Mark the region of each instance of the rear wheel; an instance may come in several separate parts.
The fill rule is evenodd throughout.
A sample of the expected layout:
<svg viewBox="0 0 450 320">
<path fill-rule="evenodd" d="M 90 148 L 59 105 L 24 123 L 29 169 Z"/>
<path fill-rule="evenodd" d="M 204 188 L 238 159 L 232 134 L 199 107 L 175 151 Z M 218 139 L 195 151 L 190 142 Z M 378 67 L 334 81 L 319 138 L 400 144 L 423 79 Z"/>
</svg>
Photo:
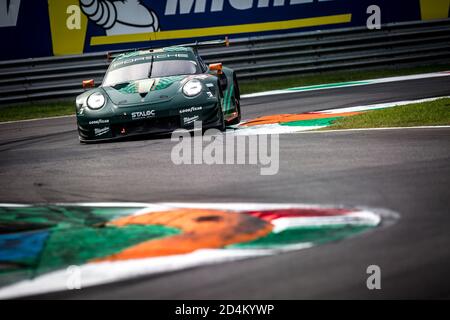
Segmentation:
<svg viewBox="0 0 450 320">
<path fill-rule="evenodd" d="M 226 130 L 226 126 L 223 112 L 221 105 L 220 108 L 220 118 L 219 122 L 220 122 L 219 126 L 217 126 L 217 129 L 223 132 L 224 131 Z"/>
<path fill-rule="evenodd" d="M 223 98 L 223 91 L 222 91 L 220 83 L 218 83 L 219 93 L 219 97 L 218 101 L 220 111 L 219 122 L 220 123 L 216 128 L 222 132 L 226 130 L 226 125 L 223 110 L 221 102 Z"/>
<path fill-rule="evenodd" d="M 234 90 L 233 97 L 236 108 L 237 115 L 238 116 L 229 121 L 230 126 L 231 125 L 234 125 L 240 123 L 241 119 L 240 97 L 240 93 L 238 83 L 236 78 L 235 76 L 233 80 Z"/>
</svg>

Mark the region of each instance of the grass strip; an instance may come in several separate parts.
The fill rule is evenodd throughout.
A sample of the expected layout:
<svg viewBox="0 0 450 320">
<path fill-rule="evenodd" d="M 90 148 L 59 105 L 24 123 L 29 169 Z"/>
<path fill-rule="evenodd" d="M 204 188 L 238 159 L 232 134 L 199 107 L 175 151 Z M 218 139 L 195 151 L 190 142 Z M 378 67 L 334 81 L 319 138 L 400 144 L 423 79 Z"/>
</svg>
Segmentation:
<svg viewBox="0 0 450 320">
<path fill-rule="evenodd" d="M 368 128 L 397 127 L 428 126 L 443 125 L 450 125 L 450 98 L 444 98 L 438 100 L 389 108 L 368 111 L 357 115 L 339 118 L 332 122 L 332 125 L 320 130 L 341 129 Z"/>
</svg>

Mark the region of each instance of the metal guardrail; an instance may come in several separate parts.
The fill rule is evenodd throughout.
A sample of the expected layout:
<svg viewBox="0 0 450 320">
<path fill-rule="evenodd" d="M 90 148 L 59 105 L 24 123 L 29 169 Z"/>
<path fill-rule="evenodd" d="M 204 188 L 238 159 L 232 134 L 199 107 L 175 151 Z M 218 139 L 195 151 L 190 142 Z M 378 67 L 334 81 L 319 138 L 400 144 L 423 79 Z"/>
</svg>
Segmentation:
<svg viewBox="0 0 450 320">
<path fill-rule="evenodd" d="M 247 79 L 332 70 L 361 68 L 406 63 L 422 64 L 437 61 L 445 61 L 450 63 L 450 19 L 425 22 L 410 22 L 383 25 L 380 30 L 369 30 L 363 27 L 295 33 L 234 39 L 230 39 L 230 47 L 199 50 L 206 63 L 221 62 L 237 71 L 239 79 Z M 70 97 L 82 93 L 81 80 L 93 78 L 98 83 L 100 83 L 109 64 L 106 52 L 104 52 L 72 56 L 37 58 L 0 62 L 0 104 L 28 101 L 31 100 Z"/>
</svg>

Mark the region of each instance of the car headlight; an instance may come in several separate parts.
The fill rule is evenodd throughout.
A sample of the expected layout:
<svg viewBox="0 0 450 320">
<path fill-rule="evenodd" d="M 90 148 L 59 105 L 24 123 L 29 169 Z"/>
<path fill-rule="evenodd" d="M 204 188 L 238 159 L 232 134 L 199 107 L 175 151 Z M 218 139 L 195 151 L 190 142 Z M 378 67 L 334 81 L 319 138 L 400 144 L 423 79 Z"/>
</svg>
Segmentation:
<svg viewBox="0 0 450 320">
<path fill-rule="evenodd" d="M 87 104 L 90 109 L 99 109 L 104 106 L 105 102 L 105 98 L 103 94 L 99 92 L 94 92 L 96 93 L 91 94 L 87 100 Z"/>
<path fill-rule="evenodd" d="M 200 81 L 193 79 L 194 80 L 189 80 L 183 87 L 183 92 L 185 95 L 190 97 L 198 95 L 201 91 L 202 89 L 202 85 Z"/>
</svg>

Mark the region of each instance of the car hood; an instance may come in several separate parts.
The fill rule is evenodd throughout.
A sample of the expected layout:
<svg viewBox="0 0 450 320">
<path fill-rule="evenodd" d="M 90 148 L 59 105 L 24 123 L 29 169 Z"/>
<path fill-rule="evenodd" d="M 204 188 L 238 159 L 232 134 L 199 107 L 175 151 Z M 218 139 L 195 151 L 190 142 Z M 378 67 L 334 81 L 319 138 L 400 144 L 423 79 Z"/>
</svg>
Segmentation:
<svg viewBox="0 0 450 320">
<path fill-rule="evenodd" d="M 114 104 L 120 107 L 126 107 L 144 103 L 146 104 L 159 103 L 171 100 L 179 91 L 184 84 L 191 76 L 172 76 L 168 77 L 147 79 L 133 81 L 128 83 L 115 85 L 116 86 L 103 87 L 106 93 Z"/>
</svg>

